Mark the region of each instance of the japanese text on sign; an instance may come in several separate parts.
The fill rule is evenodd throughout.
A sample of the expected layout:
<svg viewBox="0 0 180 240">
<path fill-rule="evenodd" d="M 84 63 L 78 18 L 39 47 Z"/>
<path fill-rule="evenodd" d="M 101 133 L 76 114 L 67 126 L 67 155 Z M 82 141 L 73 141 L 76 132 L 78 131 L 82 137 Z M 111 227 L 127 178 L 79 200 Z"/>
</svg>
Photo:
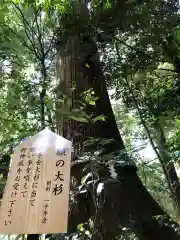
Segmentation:
<svg viewBox="0 0 180 240">
<path fill-rule="evenodd" d="M 69 188 L 71 148 L 71 142 L 48 130 L 44 130 L 24 142 L 16 148 L 12 160 L 12 164 L 5 190 L 0 210 L 0 217 L 4 222 L 0 221 L 0 233 L 15 234 L 23 234 L 49 233 L 66 232 L 67 228 L 68 210 Z"/>
</svg>

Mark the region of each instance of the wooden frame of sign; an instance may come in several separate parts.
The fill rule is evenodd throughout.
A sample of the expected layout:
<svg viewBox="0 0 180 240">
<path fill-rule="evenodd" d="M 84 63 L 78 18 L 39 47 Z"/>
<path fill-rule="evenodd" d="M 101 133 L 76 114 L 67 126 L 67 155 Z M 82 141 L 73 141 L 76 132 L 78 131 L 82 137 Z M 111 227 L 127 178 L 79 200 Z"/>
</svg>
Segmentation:
<svg viewBox="0 0 180 240">
<path fill-rule="evenodd" d="M 71 151 L 72 143 L 49 130 L 45 129 L 36 135 L 20 144 L 15 150 L 12 159 L 12 166 L 11 166 L 0 209 L 0 234 L 30 234 L 53 233 L 67 233 L 69 192 L 71 158 Z"/>
</svg>

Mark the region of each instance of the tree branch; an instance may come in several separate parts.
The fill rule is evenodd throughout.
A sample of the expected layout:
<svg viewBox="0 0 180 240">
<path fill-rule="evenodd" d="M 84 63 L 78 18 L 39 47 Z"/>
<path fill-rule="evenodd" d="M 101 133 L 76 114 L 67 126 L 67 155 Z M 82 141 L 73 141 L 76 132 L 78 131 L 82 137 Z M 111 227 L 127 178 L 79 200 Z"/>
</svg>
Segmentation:
<svg viewBox="0 0 180 240">
<path fill-rule="evenodd" d="M 39 7 L 39 9 L 35 9 L 37 8 L 33 5 L 33 7 L 35 14 L 35 21 L 38 35 L 37 33 L 37 36 L 40 48 L 41 57 L 41 61 L 44 61 L 44 40 L 43 42 L 42 37 L 41 28 L 40 30 L 41 26 L 40 27 L 41 22 L 41 11 Z M 38 16 L 40 15 L 40 24 L 38 22 Z"/>
<path fill-rule="evenodd" d="M 19 19 L 22 23 L 24 27 L 25 33 L 33 48 L 33 50 L 38 60 L 42 59 L 41 58 L 41 56 L 39 50 L 36 46 L 35 40 L 33 35 L 35 34 L 36 36 L 36 33 L 32 27 L 30 25 L 26 19 L 22 11 L 19 6 L 18 6 L 14 3 L 12 1 L 13 6 L 17 9 L 20 14 L 21 18 L 20 18 L 18 14 L 17 15 Z"/>
<path fill-rule="evenodd" d="M 126 77 L 125 78 L 126 84 L 130 94 L 131 94 L 132 97 L 136 108 L 138 112 L 141 122 L 143 126 L 146 131 L 148 137 L 150 141 L 152 147 L 154 151 L 160 162 L 164 172 L 165 178 L 166 176 L 167 181 L 171 194 L 174 200 L 175 199 L 176 199 L 173 188 L 172 187 L 168 172 L 168 171 L 164 162 L 155 145 L 152 137 L 148 127 L 145 120 L 144 119 L 143 114 L 139 106 L 139 102 L 138 101 L 134 95 L 132 88 L 130 86 L 128 81 Z M 116 43 L 116 49 L 118 57 L 120 58 L 119 48 L 118 47 Z M 176 202 L 177 208 L 178 206 Z"/>
</svg>

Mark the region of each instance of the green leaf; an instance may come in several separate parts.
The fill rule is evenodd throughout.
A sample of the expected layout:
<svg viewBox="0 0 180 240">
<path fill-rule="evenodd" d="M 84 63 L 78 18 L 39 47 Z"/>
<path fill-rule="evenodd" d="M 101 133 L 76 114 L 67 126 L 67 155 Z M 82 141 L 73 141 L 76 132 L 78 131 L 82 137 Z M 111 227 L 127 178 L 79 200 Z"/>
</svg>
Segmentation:
<svg viewBox="0 0 180 240">
<path fill-rule="evenodd" d="M 74 116 L 70 116 L 68 117 L 76 121 L 85 123 L 89 123 L 89 122 L 86 118 Z"/>
<path fill-rule="evenodd" d="M 83 225 L 85 224 L 81 223 L 77 226 L 77 228 L 79 231 L 83 231 L 84 230 Z"/>
<path fill-rule="evenodd" d="M 93 145 L 97 143 L 97 139 L 93 138 L 94 137 L 89 137 L 83 144 L 84 147 L 87 147 Z"/>
<path fill-rule="evenodd" d="M 89 101 L 90 106 L 91 105 L 95 105 L 95 101 Z"/>
<path fill-rule="evenodd" d="M 89 64 L 87 62 L 85 65 L 86 68 L 90 68 Z"/>
<path fill-rule="evenodd" d="M 111 7 L 111 4 L 109 0 L 106 0 L 106 7 L 109 8 Z"/>
<path fill-rule="evenodd" d="M 106 145 L 111 143 L 114 142 L 114 139 L 102 139 L 100 142 L 101 145 Z"/>
<path fill-rule="evenodd" d="M 99 115 L 101 116 L 98 116 L 92 119 L 92 120 L 94 123 L 98 121 L 106 121 L 104 116 L 103 115 Z"/>
</svg>

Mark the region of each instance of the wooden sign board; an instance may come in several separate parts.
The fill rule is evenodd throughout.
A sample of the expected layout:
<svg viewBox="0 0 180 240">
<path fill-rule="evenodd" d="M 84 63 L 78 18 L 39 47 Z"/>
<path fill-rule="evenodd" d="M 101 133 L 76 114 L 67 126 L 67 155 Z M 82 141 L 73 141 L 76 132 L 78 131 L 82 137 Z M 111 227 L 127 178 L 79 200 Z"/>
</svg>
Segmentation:
<svg viewBox="0 0 180 240">
<path fill-rule="evenodd" d="M 69 191 L 71 156 L 71 142 L 46 129 L 26 141 L 25 141 L 16 148 L 12 160 L 12 165 L 9 174 L 0 210 L 0 234 L 31 234 L 54 233 L 63 233 L 67 232 L 68 213 Z"/>
</svg>

